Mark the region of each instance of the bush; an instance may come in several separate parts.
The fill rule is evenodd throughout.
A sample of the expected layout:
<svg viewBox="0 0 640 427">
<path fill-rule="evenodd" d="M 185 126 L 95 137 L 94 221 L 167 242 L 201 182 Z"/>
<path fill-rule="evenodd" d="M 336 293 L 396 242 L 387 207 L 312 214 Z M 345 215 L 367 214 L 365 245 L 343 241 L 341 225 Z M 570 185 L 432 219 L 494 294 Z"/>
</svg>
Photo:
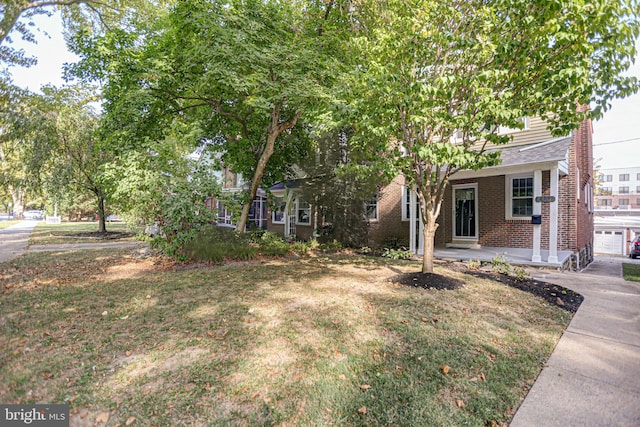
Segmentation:
<svg viewBox="0 0 640 427">
<path fill-rule="evenodd" d="M 183 252 L 186 258 L 192 260 L 218 263 L 227 259 L 244 260 L 254 259 L 258 254 L 258 246 L 250 242 L 248 238 L 237 234 L 234 230 L 228 228 L 216 226 L 210 226 L 201 230 L 193 240 L 185 244 Z"/>
<path fill-rule="evenodd" d="M 407 260 L 413 258 L 413 253 L 406 249 L 398 249 L 384 248 L 382 255 L 382 257 L 395 260 Z"/>
<path fill-rule="evenodd" d="M 320 251 L 324 253 L 334 253 L 339 251 L 343 249 L 343 246 L 339 241 L 335 240 L 331 240 L 333 241 L 323 242 L 325 243 L 320 243 L 319 248 Z"/>
<path fill-rule="evenodd" d="M 506 259 L 505 255 L 497 255 L 491 260 L 492 270 L 505 275 L 509 275 L 511 271 L 511 266 L 507 259 Z"/>
</svg>

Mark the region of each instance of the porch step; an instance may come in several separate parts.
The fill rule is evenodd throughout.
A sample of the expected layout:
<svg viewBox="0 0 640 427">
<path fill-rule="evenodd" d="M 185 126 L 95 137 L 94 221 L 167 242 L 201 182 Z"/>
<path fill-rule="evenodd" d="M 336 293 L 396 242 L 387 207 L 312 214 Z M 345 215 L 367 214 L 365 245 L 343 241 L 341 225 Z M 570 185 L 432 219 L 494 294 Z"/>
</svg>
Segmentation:
<svg viewBox="0 0 640 427">
<path fill-rule="evenodd" d="M 446 247 L 448 248 L 463 249 L 480 249 L 481 245 L 476 241 L 457 241 L 455 240 L 449 243 L 446 243 Z"/>
</svg>

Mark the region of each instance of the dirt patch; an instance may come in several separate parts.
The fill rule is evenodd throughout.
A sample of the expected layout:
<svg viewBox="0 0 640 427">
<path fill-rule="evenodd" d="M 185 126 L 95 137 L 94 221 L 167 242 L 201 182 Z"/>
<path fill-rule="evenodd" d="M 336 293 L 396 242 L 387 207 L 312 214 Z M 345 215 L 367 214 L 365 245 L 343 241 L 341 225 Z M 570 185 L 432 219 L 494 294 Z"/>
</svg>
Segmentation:
<svg viewBox="0 0 640 427">
<path fill-rule="evenodd" d="M 442 267 L 450 270 L 470 275 L 475 277 L 497 281 L 511 287 L 530 293 L 545 300 L 550 303 L 572 313 L 576 312 L 584 300 L 583 296 L 569 289 L 549 283 L 529 278 L 521 279 L 495 272 L 472 269 L 461 263 L 451 263 Z M 415 288 L 446 290 L 456 290 L 465 283 L 460 280 L 436 273 L 424 274 L 420 272 L 412 272 L 395 275 L 386 280 Z"/>
</svg>

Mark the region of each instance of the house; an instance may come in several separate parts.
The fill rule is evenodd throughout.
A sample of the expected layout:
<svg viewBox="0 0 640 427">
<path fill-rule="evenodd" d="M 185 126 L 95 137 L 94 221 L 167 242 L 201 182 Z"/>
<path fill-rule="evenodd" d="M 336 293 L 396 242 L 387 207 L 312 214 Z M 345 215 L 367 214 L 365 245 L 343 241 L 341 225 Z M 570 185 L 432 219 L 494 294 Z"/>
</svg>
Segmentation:
<svg viewBox="0 0 640 427">
<path fill-rule="evenodd" d="M 594 234 L 592 129 L 590 120 L 585 120 L 573 134 L 562 138 L 554 138 L 546 128 L 546 123 L 538 118 L 524 118 L 524 129 L 503 129 L 502 132 L 511 133 L 514 139 L 508 145 L 500 147 L 502 160 L 500 165 L 476 171 L 460 171 L 452 176 L 438 221 L 439 225 L 435 240 L 436 248 L 457 248 L 469 250 L 468 257 L 474 259 L 474 249 L 495 249 L 496 254 L 515 250 L 527 252 L 531 264 L 543 266 L 581 268 L 593 260 L 593 238 Z M 369 246 L 380 246 L 390 241 L 401 242 L 415 253 L 422 254 L 424 246 L 421 221 L 417 210 L 416 193 L 406 186 L 403 177 L 396 177 L 391 183 L 378 191 L 362 209 L 369 223 Z M 322 222 L 315 214 L 311 201 L 304 199 L 299 191 L 302 181 L 296 180 L 270 188 L 276 201 L 267 218 L 267 229 L 291 237 L 308 239 Z"/>
</svg>

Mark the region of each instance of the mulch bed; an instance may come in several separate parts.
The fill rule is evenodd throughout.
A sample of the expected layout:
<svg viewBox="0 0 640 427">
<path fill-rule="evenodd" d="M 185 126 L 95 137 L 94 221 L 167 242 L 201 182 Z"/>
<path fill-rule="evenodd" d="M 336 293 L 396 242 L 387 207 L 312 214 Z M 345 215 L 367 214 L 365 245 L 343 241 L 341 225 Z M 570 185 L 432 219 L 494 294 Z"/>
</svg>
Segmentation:
<svg viewBox="0 0 640 427">
<path fill-rule="evenodd" d="M 573 314 L 577 311 L 584 299 L 582 295 L 563 287 L 533 279 L 519 280 L 512 276 L 505 275 L 490 271 L 472 269 L 461 263 L 448 263 L 445 268 L 467 274 L 475 277 L 489 279 L 503 283 L 508 286 L 533 294 Z M 454 278 L 434 273 L 430 274 L 424 274 L 420 272 L 412 272 L 396 275 L 387 279 L 387 281 L 417 288 L 445 290 L 454 290 L 462 286 L 463 282 Z"/>
</svg>

